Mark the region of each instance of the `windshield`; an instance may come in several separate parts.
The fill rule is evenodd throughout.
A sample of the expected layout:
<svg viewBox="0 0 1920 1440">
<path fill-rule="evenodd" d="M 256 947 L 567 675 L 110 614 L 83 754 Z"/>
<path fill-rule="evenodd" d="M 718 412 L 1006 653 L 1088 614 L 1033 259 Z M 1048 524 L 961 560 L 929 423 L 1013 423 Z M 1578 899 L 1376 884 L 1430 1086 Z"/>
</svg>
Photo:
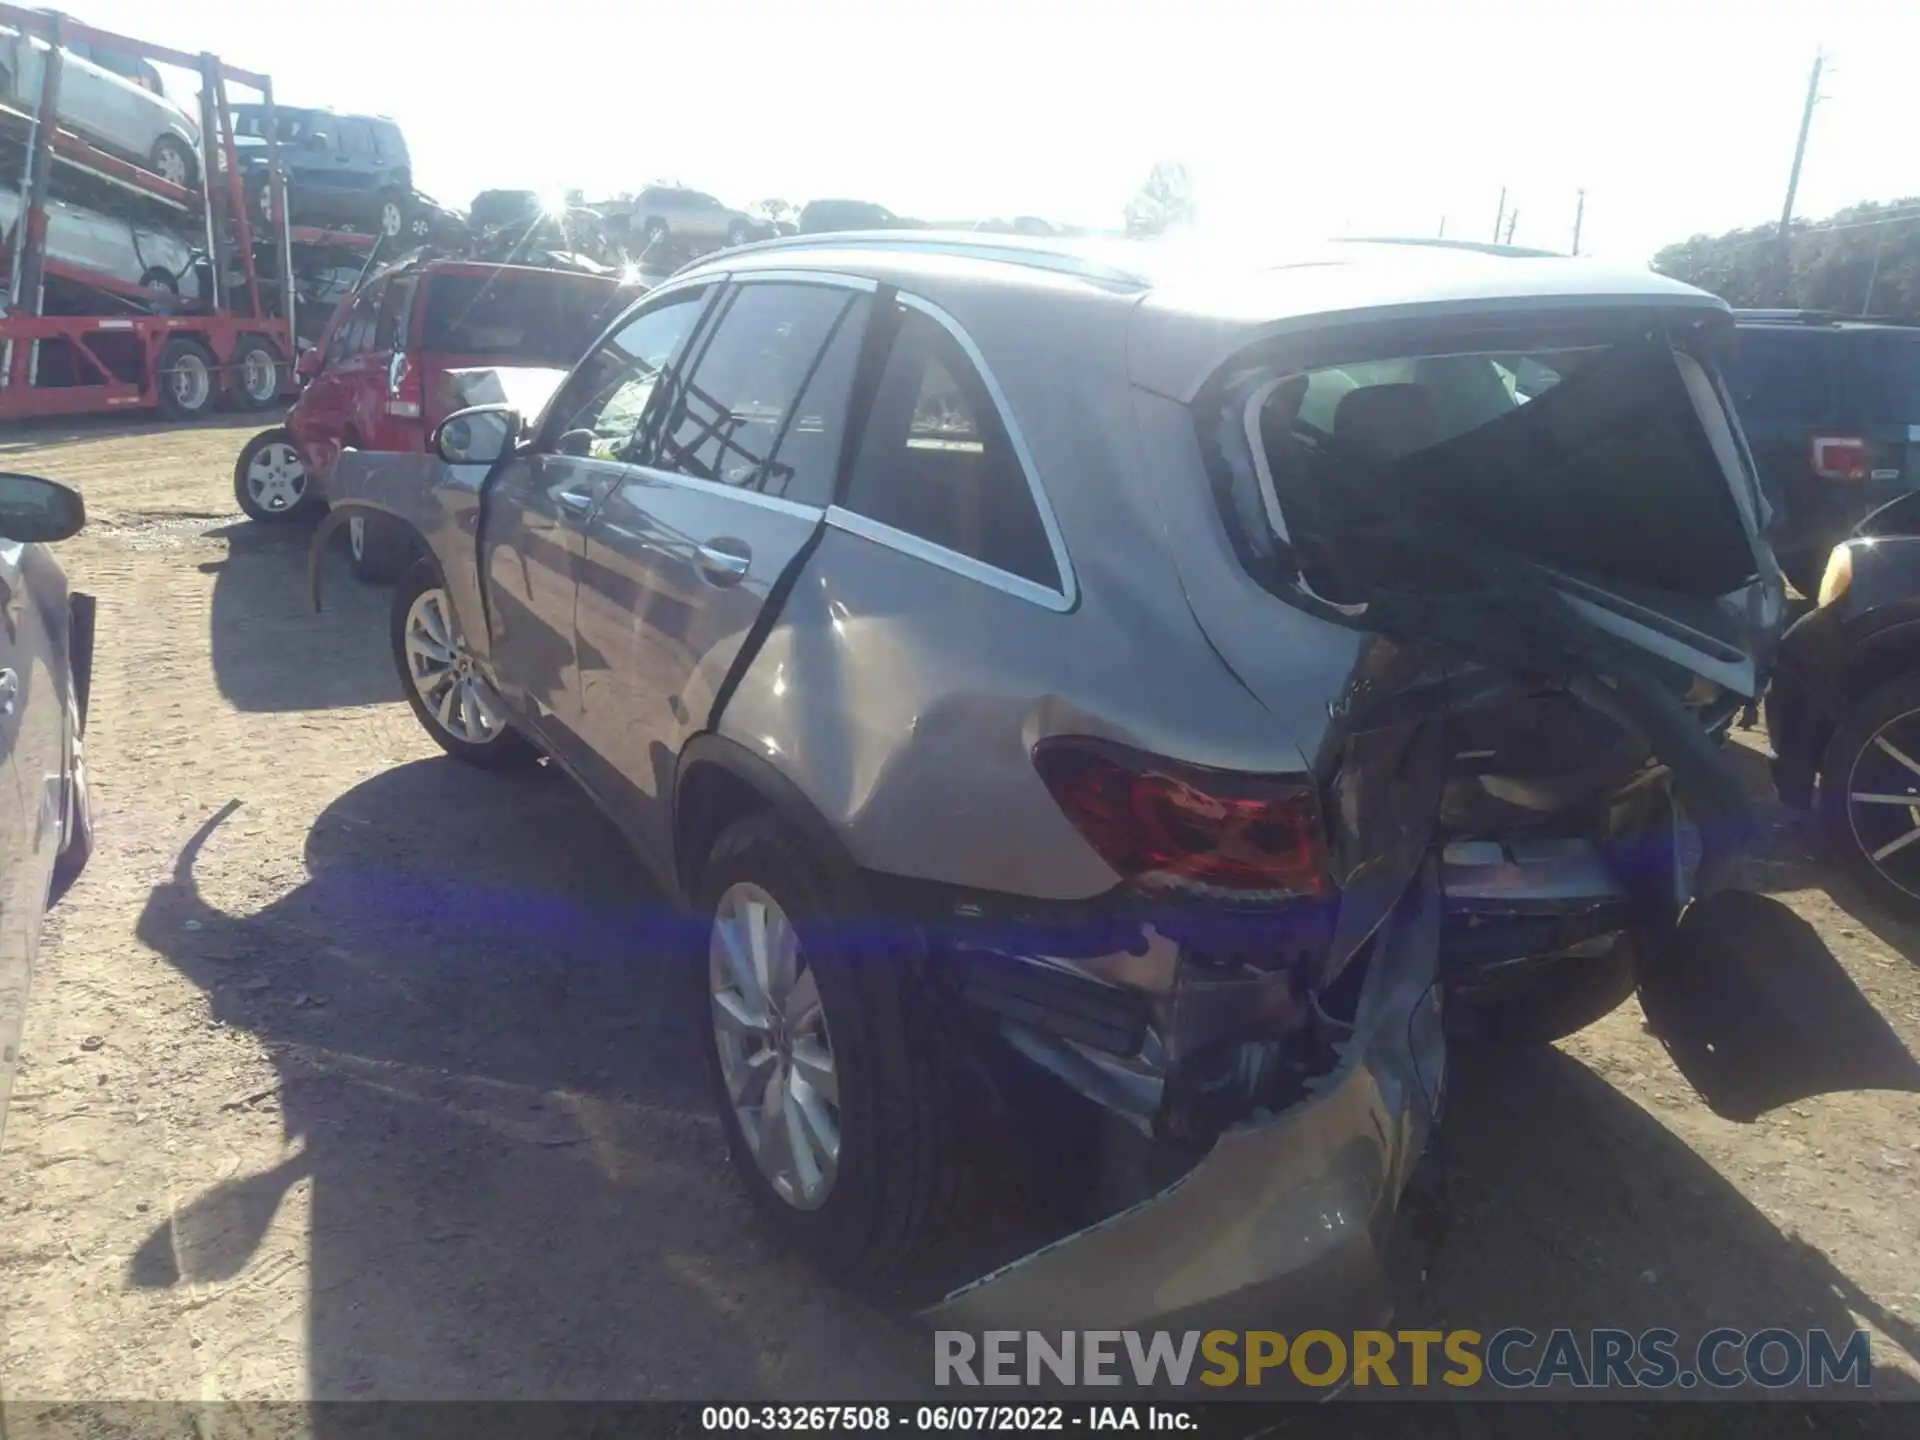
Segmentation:
<svg viewBox="0 0 1920 1440">
<path fill-rule="evenodd" d="M 509 275 L 436 275 L 428 286 L 421 347 L 430 354 L 496 357 L 520 363 L 571 366 L 610 319 L 621 298 L 613 281 L 599 277 L 551 273 L 517 273 Z"/>
</svg>

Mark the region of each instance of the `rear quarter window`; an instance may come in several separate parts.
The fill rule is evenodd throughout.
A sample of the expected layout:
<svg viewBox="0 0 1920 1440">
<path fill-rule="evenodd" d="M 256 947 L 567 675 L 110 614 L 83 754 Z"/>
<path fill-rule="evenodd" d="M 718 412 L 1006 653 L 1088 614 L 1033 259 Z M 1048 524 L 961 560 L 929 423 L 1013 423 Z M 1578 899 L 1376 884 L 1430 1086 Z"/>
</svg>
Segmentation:
<svg viewBox="0 0 1920 1440">
<path fill-rule="evenodd" d="M 1865 426 L 1920 425 L 1920 331 L 1854 331 L 1841 345 L 1849 422 Z"/>
<path fill-rule="evenodd" d="M 505 275 L 436 274 L 427 283 L 420 348 L 433 354 L 497 357 L 518 363 L 572 367 L 626 300 L 611 281 L 559 273 Z"/>
<path fill-rule="evenodd" d="M 1831 407 L 1829 360 L 1831 334 L 1822 331 L 1754 328 L 1738 332 L 1734 351 L 1725 367 L 1726 379 L 1743 426 L 1757 430 L 1819 425 L 1828 420 Z"/>
</svg>

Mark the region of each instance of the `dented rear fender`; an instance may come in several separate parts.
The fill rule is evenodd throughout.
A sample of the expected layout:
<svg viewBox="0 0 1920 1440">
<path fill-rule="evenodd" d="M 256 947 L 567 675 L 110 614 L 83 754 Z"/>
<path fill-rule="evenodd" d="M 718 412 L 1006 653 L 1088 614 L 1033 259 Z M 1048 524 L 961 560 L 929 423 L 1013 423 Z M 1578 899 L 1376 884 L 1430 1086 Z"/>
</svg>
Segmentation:
<svg viewBox="0 0 1920 1440">
<path fill-rule="evenodd" d="M 314 533 L 308 556 L 309 601 L 316 612 L 321 608 L 322 557 L 338 531 L 354 514 L 379 515 L 406 528 L 441 569 L 459 623 L 472 648 L 484 657 L 487 647 L 478 566 L 478 532 L 483 488 L 489 467 L 482 465 L 451 465 L 425 452 L 377 452 L 350 450 L 341 453 L 329 479 L 330 514 Z"/>
</svg>

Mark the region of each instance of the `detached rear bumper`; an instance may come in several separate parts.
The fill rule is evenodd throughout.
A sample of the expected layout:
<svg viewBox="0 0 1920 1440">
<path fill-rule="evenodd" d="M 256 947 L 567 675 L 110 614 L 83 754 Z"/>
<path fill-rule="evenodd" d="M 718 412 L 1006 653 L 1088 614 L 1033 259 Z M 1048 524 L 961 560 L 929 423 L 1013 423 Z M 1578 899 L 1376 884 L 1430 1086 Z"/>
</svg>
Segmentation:
<svg viewBox="0 0 1920 1440">
<path fill-rule="evenodd" d="M 1397 1203 L 1437 1117 L 1444 1078 L 1445 1053 L 1436 980 L 1441 905 L 1431 864 L 1381 929 L 1342 1060 L 1307 1099 L 1285 1111 L 1250 1120 L 1225 1132 L 1195 1169 L 1149 1200 L 985 1276 L 924 1312 L 923 1318 L 942 1329 L 1179 1328 L 1192 1325 L 1279 1328 L 1366 1328 L 1391 1312 L 1383 1255 Z"/>
</svg>

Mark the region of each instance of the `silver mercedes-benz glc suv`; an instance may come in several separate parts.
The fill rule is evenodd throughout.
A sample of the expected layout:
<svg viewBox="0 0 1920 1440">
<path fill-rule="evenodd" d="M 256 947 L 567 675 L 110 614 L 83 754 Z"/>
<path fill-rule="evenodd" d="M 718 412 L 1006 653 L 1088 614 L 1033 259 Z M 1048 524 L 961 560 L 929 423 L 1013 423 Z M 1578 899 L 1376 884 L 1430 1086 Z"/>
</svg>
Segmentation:
<svg viewBox="0 0 1920 1440">
<path fill-rule="evenodd" d="M 636 953 L 635 964 L 682 964 L 741 1180 L 793 1241 L 842 1274 L 915 1274 L 986 1208 L 972 1199 L 1037 1150 L 1082 1181 L 1050 1231 L 938 1306 L 944 1324 L 1038 1328 L 1275 1316 L 1283 1299 L 1375 1301 L 1383 1236 L 1442 1105 L 1446 1035 L 1528 1042 L 1567 1033 L 1612 1008 L 1738 835 L 1738 792 L 1720 768 L 1715 739 L 1761 679 L 1783 604 L 1751 461 L 1713 360 L 1731 317 L 1720 300 L 1644 271 L 1404 243 L 1344 243 L 1288 265 L 1197 265 L 1148 246 L 1098 250 L 994 237 L 887 233 L 778 240 L 694 263 L 614 323 L 534 417 L 491 405 L 448 417 L 430 455 L 348 454 L 333 480 L 336 516 L 377 511 L 413 528 L 424 557 L 396 595 L 391 644 L 411 705 L 449 753 L 489 766 L 549 758 L 595 796 L 696 925 L 695 954 Z"/>
</svg>

